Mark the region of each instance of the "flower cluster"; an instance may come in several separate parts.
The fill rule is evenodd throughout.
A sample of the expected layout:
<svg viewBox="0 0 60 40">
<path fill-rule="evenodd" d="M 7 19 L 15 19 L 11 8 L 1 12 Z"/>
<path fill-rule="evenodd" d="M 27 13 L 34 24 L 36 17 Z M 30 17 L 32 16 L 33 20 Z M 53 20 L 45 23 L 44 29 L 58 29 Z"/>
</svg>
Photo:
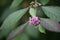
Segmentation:
<svg viewBox="0 0 60 40">
<path fill-rule="evenodd" d="M 29 20 L 29 24 L 32 25 L 37 26 L 40 22 L 39 18 L 35 16 L 31 17 L 33 18 L 30 17 Z"/>
</svg>

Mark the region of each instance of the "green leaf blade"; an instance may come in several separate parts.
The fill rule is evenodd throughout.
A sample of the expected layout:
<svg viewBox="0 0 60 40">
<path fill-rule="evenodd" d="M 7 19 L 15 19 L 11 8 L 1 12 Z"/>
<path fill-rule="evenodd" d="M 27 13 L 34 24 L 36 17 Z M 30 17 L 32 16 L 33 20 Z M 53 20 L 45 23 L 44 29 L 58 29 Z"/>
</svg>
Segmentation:
<svg viewBox="0 0 60 40">
<path fill-rule="evenodd" d="M 39 0 L 43 6 L 44 5 L 46 4 L 50 1 L 48 0 Z"/>
<path fill-rule="evenodd" d="M 37 30 L 38 29 L 33 26 L 28 24 L 25 32 L 30 36 L 33 37 L 37 38 L 39 35 L 39 31 Z"/>
<path fill-rule="evenodd" d="M 45 28 L 50 31 L 55 32 L 60 32 L 60 24 L 55 20 L 43 18 L 40 18 L 40 22 L 41 26 Z"/>
<path fill-rule="evenodd" d="M 26 29 L 28 22 L 27 22 L 23 24 L 16 28 L 17 29 L 12 30 L 12 32 L 8 35 L 7 40 L 12 40 L 15 36 L 23 34 L 21 33 Z"/>
<path fill-rule="evenodd" d="M 23 33 L 21 34 L 16 36 L 13 40 L 29 40 L 29 36 L 25 33 Z"/>
<path fill-rule="evenodd" d="M 7 36 L 10 31 L 15 28 L 18 22 L 25 13 L 27 12 L 28 8 L 24 8 L 26 9 L 19 10 L 13 13 L 6 18 L 6 19 L 3 23 L 1 27 L 1 31 L 2 30 L 0 34 L 2 34 L 0 37 L 5 36 Z"/>
<path fill-rule="evenodd" d="M 2 16 L 1 17 L 1 22 L 4 21 L 7 16 L 14 12 L 18 10 L 18 8 L 7 8 L 4 12 Z"/>
<path fill-rule="evenodd" d="M 38 26 L 38 30 L 42 33 L 47 33 L 45 32 L 45 28 L 43 28 L 40 24 Z"/>
<path fill-rule="evenodd" d="M 18 6 L 23 0 L 13 0 L 12 4 L 11 4 L 10 8 L 14 8 Z"/>
<path fill-rule="evenodd" d="M 31 16 L 36 16 L 36 9 L 34 8 L 30 8 L 29 12 Z"/>
<path fill-rule="evenodd" d="M 60 21 L 60 7 L 55 6 L 57 7 L 51 6 L 42 6 L 42 8 L 45 13 L 49 18 L 54 19 L 58 21 Z"/>
</svg>

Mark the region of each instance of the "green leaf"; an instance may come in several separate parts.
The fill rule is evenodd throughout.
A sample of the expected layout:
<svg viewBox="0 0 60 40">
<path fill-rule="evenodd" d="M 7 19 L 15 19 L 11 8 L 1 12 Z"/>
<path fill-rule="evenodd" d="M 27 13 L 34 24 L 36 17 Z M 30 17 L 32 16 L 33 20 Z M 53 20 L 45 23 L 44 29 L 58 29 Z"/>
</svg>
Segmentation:
<svg viewBox="0 0 60 40">
<path fill-rule="evenodd" d="M 17 8 L 8 8 L 6 9 L 1 17 L 1 22 L 5 20 L 5 18 L 11 14 L 12 13 L 18 10 L 18 6 Z"/>
<path fill-rule="evenodd" d="M 40 22 L 41 26 L 45 28 L 50 31 L 55 32 L 60 32 L 60 25 L 56 20 L 50 19 L 40 18 Z"/>
<path fill-rule="evenodd" d="M 19 35 L 14 38 L 13 40 L 29 40 L 29 36 L 27 34 L 23 33 Z"/>
<path fill-rule="evenodd" d="M 34 8 L 30 8 L 29 12 L 31 16 L 36 16 L 36 9 Z"/>
<path fill-rule="evenodd" d="M 41 7 L 38 7 L 37 10 L 37 14 L 35 14 L 39 17 L 46 17 L 46 16 L 43 11 Z"/>
<path fill-rule="evenodd" d="M 17 10 L 19 11 L 14 12 L 6 18 L 2 25 L 0 30 L 2 30 L 0 34 L 1 34 L 0 37 L 5 36 L 7 36 L 10 31 L 15 28 L 18 22 L 25 13 L 27 12 L 28 8 L 24 8 L 26 9 Z"/>
<path fill-rule="evenodd" d="M 39 31 L 37 30 L 38 29 L 33 26 L 28 24 L 26 29 L 26 33 L 30 36 L 37 38 L 39 35 Z"/>
<path fill-rule="evenodd" d="M 48 3 L 50 1 L 48 0 L 39 0 L 41 3 L 42 4 L 44 5 Z"/>
<path fill-rule="evenodd" d="M 12 40 L 15 36 L 19 35 L 26 29 L 28 22 L 26 23 L 22 25 L 21 25 L 12 31 L 8 36 L 7 40 Z"/>
<path fill-rule="evenodd" d="M 52 19 L 54 19 L 58 21 L 60 21 L 60 7 L 54 6 L 56 7 L 52 6 L 42 6 L 42 8 L 46 15 Z"/>
<path fill-rule="evenodd" d="M 38 26 L 38 30 L 42 33 L 46 33 L 44 28 L 39 24 Z"/>
<path fill-rule="evenodd" d="M 18 6 L 19 6 L 19 4 L 24 0 L 13 0 L 12 4 L 11 4 L 10 8 L 14 8 Z"/>
</svg>

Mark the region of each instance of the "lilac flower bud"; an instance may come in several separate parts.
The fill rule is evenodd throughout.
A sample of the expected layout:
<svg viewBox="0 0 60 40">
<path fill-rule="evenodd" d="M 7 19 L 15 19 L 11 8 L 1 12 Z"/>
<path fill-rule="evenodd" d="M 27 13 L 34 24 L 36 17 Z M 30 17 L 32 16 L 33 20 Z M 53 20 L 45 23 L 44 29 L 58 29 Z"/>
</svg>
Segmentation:
<svg viewBox="0 0 60 40">
<path fill-rule="evenodd" d="M 31 17 L 33 18 L 30 17 L 29 22 L 30 26 L 31 25 L 37 26 L 40 22 L 39 18 L 35 16 Z"/>
</svg>

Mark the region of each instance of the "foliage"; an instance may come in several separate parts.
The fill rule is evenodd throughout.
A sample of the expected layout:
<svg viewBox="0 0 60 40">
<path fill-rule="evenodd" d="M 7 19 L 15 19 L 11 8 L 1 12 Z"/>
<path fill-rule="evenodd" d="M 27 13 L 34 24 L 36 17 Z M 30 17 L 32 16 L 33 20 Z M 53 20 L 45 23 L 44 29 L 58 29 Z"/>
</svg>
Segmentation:
<svg viewBox="0 0 60 40">
<path fill-rule="evenodd" d="M 11 4 L 3 11 L 3 13 L 1 14 L 1 16 L 0 16 L 0 25 L 1 27 L 0 27 L 0 38 L 1 40 L 36 40 L 36 39 L 39 40 L 39 38 L 42 34 L 47 34 L 46 30 L 51 31 L 51 32 L 56 32 L 56 33 L 59 33 L 60 32 L 60 23 L 59 22 L 60 22 L 60 7 L 59 6 L 47 6 L 48 3 L 50 2 L 50 0 L 13 0 L 13 1 L 11 1 Z M 39 18 L 38 20 L 40 20 L 40 22 L 37 25 L 31 25 L 29 24 L 29 18 L 35 16 Z M 2 1 L 2 3 L 0 3 L 1 4 L 3 5 L 4 3 L 3 2 L 5 1 L 6 2 L 7 0 L 6 1 L 4 0 Z M 5 38 L 5 39 L 2 39 Z M 27 4 L 25 5 L 25 4 Z M 41 33 L 43 33 L 41 34 Z M 3 4 L 2 3 L 3 3 Z M 28 14 L 28 15 L 27 14 Z M 27 15 L 27 16 L 26 15 Z M 22 21 L 21 20 L 22 20 Z M 34 21 L 34 20 L 33 20 Z M 43 40 L 43 39 L 42 40 Z"/>
</svg>

